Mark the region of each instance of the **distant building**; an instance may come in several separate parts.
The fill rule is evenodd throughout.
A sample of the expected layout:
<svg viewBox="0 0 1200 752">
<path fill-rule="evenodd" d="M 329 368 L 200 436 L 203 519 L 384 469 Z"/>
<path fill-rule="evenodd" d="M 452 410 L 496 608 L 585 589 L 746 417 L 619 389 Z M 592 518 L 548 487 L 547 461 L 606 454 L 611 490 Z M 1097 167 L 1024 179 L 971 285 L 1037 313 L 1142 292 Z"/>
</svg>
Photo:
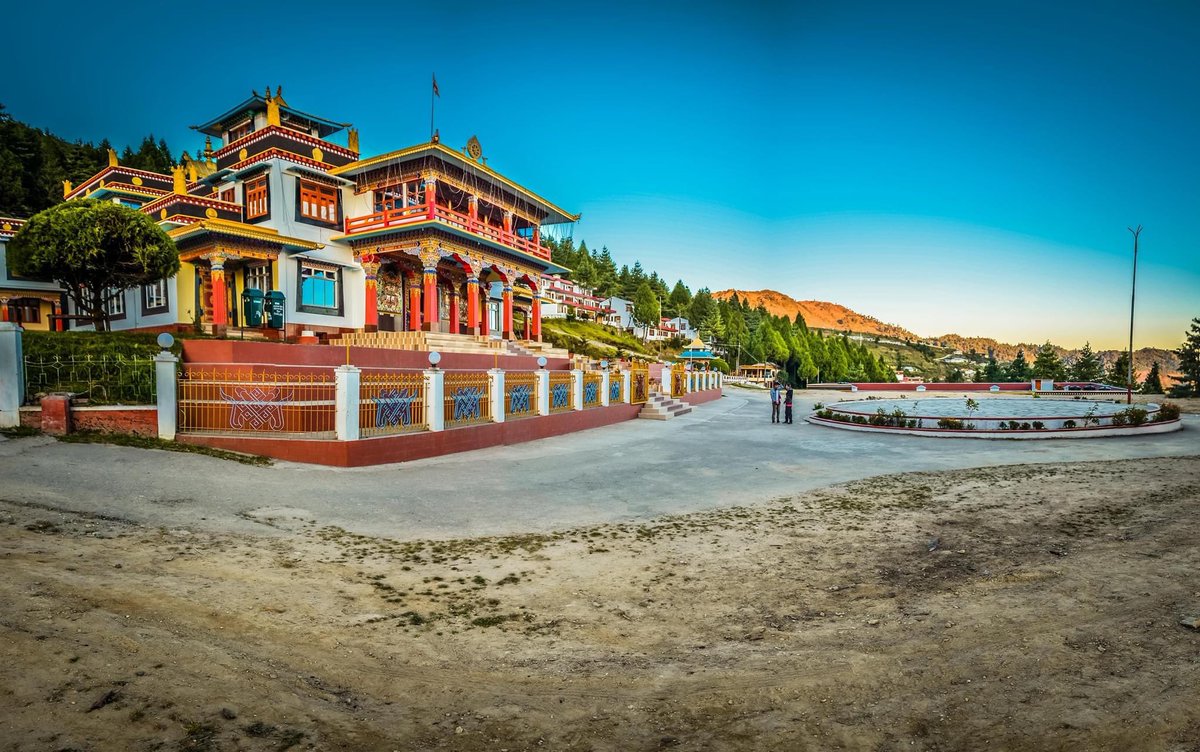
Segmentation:
<svg viewBox="0 0 1200 752">
<path fill-rule="evenodd" d="M 541 312 L 542 318 L 565 318 L 569 315 L 579 318 L 594 321 L 605 321 L 605 316 L 610 310 L 604 298 L 595 295 L 593 291 L 573 281 L 556 276 L 542 276 L 542 295 Z"/>
<path fill-rule="evenodd" d="M 61 329 L 62 321 L 51 317 L 64 311 L 65 295 L 58 283 L 40 281 L 23 278 L 12 272 L 7 263 L 7 244 L 24 223 L 24 219 L 0 218 L 0 321 L 7 321 L 20 324 L 23 328 L 33 330 Z"/>
</svg>

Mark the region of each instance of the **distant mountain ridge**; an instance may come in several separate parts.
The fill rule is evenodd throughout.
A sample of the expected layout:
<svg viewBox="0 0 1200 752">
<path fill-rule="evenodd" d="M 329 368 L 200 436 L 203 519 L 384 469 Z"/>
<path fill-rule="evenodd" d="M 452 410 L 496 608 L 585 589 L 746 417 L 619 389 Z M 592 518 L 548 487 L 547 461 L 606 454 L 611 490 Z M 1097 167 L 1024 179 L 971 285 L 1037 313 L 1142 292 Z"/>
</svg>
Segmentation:
<svg viewBox="0 0 1200 752">
<path fill-rule="evenodd" d="M 946 334 L 936 337 L 922 337 L 900 326 L 883 322 L 873 317 L 856 312 L 839 304 L 824 301 L 808 300 L 798 301 L 783 293 L 772 290 L 750 291 L 727 289 L 711 293 L 715 299 L 729 299 L 735 294 L 753 309 L 761 305 L 772 315 L 794 318 L 797 312 L 802 314 L 809 328 L 842 331 L 892 338 L 902 341 L 936 344 L 966 353 L 973 351 L 984 358 L 991 351 L 999 362 L 1012 361 L 1019 350 L 1023 350 L 1031 363 L 1041 343 L 1003 343 L 989 337 L 970 337 L 954 334 Z M 1158 362 L 1166 373 L 1177 373 L 1178 365 L 1176 354 L 1170 350 L 1146 347 L 1134 352 L 1134 369 L 1143 376 L 1154 362 Z M 1121 351 L 1105 350 L 1097 352 L 1106 366 L 1115 361 Z M 1080 351 L 1054 346 L 1060 357 L 1073 358 Z"/>
</svg>

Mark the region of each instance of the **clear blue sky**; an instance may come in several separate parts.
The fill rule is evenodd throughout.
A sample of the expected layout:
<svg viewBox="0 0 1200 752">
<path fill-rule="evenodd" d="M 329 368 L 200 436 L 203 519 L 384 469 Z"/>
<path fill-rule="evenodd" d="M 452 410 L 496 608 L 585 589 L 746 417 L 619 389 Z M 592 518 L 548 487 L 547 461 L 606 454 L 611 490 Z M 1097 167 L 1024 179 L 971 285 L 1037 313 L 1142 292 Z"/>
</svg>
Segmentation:
<svg viewBox="0 0 1200 752">
<path fill-rule="evenodd" d="M 151 129 L 178 151 L 202 144 L 186 127 L 221 113 L 255 89 L 281 83 L 292 106 L 360 126 L 364 152 L 373 154 L 428 139 L 430 71 L 440 83 L 437 120 L 444 142 L 457 146 L 477 134 L 493 167 L 571 210 L 584 212 L 574 237 L 695 287 L 774 288 L 798 298 L 830 300 L 930 336 L 950 332 L 1117 348 L 1127 337 L 1131 241 L 1125 226 L 1142 222 L 1137 340 L 1142 345 L 1177 346 L 1200 302 L 1200 3 L 1180 2 L 997 2 L 655 3 L 653 9 L 630 3 L 344 4 L 289 2 L 276 10 L 188 3 L 25 3 L 10 9 L 0 59 L 0 98 L 13 116 L 70 138 L 134 142 Z"/>
</svg>

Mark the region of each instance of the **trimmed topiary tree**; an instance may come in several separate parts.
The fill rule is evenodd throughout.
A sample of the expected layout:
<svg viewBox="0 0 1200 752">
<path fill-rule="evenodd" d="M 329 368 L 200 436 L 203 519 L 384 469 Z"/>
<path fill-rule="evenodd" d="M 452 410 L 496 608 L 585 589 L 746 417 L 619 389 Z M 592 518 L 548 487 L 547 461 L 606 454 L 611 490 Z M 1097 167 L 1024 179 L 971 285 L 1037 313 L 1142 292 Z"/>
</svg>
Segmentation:
<svg viewBox="0 0 1200 752">
<path fill-rule="evenodd" d="M 63 285 L 78 311 L 92 320 L 98 331 L 108 329 L 107 303 L 129 288 L 151 283 L 174 275 L 179 269 L 178 252 L 174 243 L 152 219 L 143 213 L 111 202 L 84 199 L 64 202 L 34 215 L 10 241 L 7 251 L 8 266 L 17 274 L 38 279 L 54 280 Z"/>
</svg>

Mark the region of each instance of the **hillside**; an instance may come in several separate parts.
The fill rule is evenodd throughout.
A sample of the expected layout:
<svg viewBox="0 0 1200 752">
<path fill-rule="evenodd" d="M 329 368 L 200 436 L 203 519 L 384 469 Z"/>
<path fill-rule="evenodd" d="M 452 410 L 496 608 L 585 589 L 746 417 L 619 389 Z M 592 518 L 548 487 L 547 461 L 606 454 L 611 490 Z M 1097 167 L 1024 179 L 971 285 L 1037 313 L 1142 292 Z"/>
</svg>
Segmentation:
<svg viewBox="0 0 1200 752">
<path fill-rule="evenodd" d="M 1031 361 L 1041 343 L 1004 343 L 988 337 L 967 337 L 955 334 L 946 334 L 936 337 L 924 338 L 896 325 L 884 323 L 873 317 L 861 314 L 838 304 L 813 300 L 798 301 L 785 294 L 772 290 L 747 291 L 728 289 L 712 293 L 715 299 L 728 299 L 735 294 L 754 308 L 760 304 L 773 315 L 793 318 L 800 312 L 810 328 L 844 331 L 891 338 L 906 342 L 926 342 L 944 347 L 947 353 L 958 350 L 964 353 L 975 353 L 979 361 L 983 361 L 991 351 L 999 362 L 1007 362 L 1015 358 L 1018 350 L 1025 350 L 1027 359 Z M 1153 363 L 1158 362 L 1165 375 L 1178 373 L 1177 355 L 1169 350 L 1148 347 L 1135 350 L 1134 363 L 1137 378 L 1143 378 Z M 1106 367 L 1115 361 L 1120 353 L 1116 349 L 1097 352 Z M 1072 361 L 1079 351 L 1055 346 L 1058 355 Z M 915 363 L 931 371 L 934 358 L 928 357 L 928 363 Z M 891 363 L 895 358 L 895 353 L 880 353 Z M 911 353 L 907 362 L 914 363 Z"/>
<path fill-rule="evenodd" d="M 736 293 L 741 300 L 745 300 L 753 308 L 761 304 L 773 315 L 791 318 L 800 312 L 810 328 L 846 331 L 891 337 L 903 340 L 920 340 L 917 335 L 901 327 L 886 323 L 834 303 L 812 300 L 798 301 L 784 294 L 771 290 L 745 291 L 728 289 L 711 293 L 715 299 L 727 299 Z"/>
</svg>

